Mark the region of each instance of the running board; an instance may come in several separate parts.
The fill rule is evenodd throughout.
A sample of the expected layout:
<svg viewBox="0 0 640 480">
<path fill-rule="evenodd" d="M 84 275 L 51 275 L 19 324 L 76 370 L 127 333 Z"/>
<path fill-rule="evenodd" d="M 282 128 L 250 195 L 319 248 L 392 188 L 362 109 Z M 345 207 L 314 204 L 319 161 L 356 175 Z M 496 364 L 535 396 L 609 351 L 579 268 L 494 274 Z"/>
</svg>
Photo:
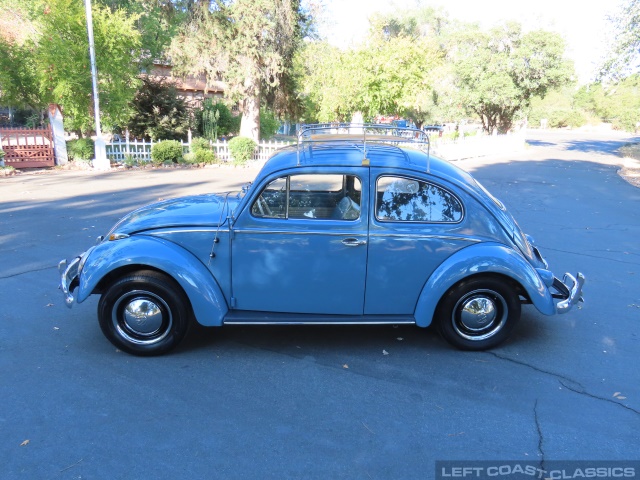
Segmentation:
<svg viewBox="0 0 640 480">
<path fill-rule="evenodd" d="M 246 325 L 250 324 L 255 325 L 356 325 L 360 324 L 373 325 L 385 325 L 416 324 L 415 319 L 413 315 L 333 315 L 281 313 L 232 310 L 228 312 L 223 320 L 223 324 L 228 325 Z"/>
</svg>

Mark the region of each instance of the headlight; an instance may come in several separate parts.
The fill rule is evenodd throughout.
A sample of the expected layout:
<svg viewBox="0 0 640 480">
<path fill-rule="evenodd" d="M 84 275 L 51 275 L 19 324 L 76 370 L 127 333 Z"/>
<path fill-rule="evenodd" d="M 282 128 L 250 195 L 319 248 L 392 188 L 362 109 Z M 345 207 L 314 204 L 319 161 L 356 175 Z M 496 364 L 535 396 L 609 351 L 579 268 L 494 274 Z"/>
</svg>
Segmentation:
<svg viewBox="0 0 640 480">
<path fill-rule="evenodd" d="M 129 238 L 129 236 L 128 234 L 120 233 L 111 233 L 113 234 L 109 235 L 109 241 L 114 241 L 122 239 Z"/>
</svg>

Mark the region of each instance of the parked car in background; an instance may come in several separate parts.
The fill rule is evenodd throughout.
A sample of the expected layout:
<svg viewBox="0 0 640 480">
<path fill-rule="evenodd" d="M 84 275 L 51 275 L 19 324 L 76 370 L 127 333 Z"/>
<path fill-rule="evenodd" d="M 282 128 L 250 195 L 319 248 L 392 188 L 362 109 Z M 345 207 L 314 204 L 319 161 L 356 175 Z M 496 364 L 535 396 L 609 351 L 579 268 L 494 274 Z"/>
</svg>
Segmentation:
<svg viewBox="0 0 640 480">
<path fill-rule="evenodd" d="M 85 301 L 92 294 L 100 295 L 97 318 L 104 335 L 121 350 L 140 355 L 163 354 L 181 342 L 192 319 L 207 327 L 235 324 L 414 324 L 422 328 L 434 323 L 447 341 L 461 349 L 479 350 L 495 347 L 507 338 L 521 317 L 521 304 L 532 304 L 544 315 L 568 312 L 581 299 L 584 276 L 565 274 L 563 281 L 554 276 L 532 239 L 523 233 L 507 209 L 468 173 L 429 154 L 428 136 L 419 130 L 363 125 L 357 127 L 334 125 L 305 126 L 300 130 L 298 145 L 282 149 L 268 160 L 253 183 L 237 193 L 210 194 L 172 199 L 145 206 L 125 216 L 91 248 L 73 260 L 60 262 L 61 287 L 68 305 Z"/>
</svg>

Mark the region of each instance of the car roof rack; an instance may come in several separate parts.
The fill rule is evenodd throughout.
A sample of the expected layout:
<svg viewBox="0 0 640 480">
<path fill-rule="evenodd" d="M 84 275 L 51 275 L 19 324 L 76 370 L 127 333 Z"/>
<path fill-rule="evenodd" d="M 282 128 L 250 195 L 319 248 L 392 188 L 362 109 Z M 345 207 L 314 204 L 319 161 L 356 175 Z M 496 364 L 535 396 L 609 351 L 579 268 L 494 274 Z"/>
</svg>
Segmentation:
<svg viewBox="0 0 640 480">
<path fill-rule="evenodd" d="M 427 172 L 430 173 L 430 143 L 428 133 L 420 129 L 409 127 L 401 127 L 385 124 L 349 123 L 332 122 L 334 123 L 304 124 L 300 126 L 297 137 L 297 143 L 298 165 L 300 165 L 300 152 L 306 146 L 324 143 L 343 143 L 363 151 L 363 165 L 367 166 L 369 162 L 367 155 L 367 144 L 383 144 L 395 147 L 406 146 L 413 146 L 427 155 Z"/>
</svg>

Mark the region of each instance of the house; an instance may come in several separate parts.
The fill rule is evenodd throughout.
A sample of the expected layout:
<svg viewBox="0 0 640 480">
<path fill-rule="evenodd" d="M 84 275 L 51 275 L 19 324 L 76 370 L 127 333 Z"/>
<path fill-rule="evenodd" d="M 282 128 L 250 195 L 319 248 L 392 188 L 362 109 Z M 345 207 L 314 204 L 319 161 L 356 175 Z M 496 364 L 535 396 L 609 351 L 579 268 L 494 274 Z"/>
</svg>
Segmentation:
<svg viewBox="0 0 640 480">
<path fill-rule="evenodd" d="M 165 79 L 175 83 L 179 95 L 183 97 L 191 107 L 201 107 L 203 102 L 206 98 L 210 98 L 216 101 L 223 99 L 226 84 L 221 81 L 214 81 L 211 85 L 207 86 L 206 78 L 204 74 L 197 76 L 189 76 L 181 77 L 173 76 L 171 64 L 159 61 L 154 61 L 153 65 L 147 73 L 144 69 L 142 73 L 155 80 Z"/>
</svg>

